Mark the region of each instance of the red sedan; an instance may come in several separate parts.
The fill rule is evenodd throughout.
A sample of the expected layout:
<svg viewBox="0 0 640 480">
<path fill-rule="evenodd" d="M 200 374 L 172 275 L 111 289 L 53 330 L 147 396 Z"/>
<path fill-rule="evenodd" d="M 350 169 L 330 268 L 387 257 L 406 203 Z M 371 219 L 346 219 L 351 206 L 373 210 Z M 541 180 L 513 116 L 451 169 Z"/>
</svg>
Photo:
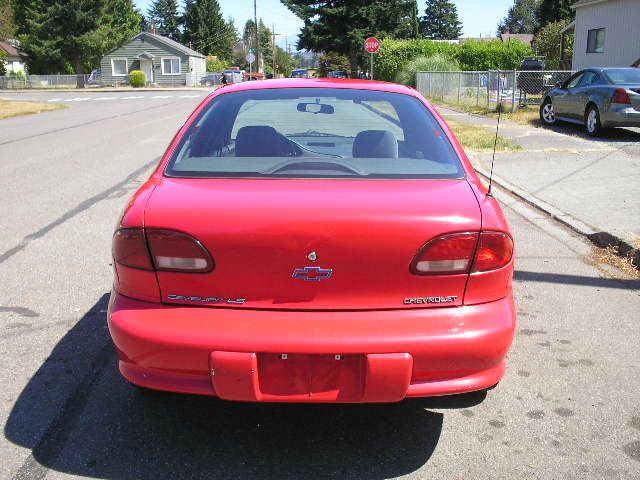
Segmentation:
<svg viewBox="0 0 640 480">
<path fill-rule="evenodd" d="M 516 318 L 512 291 L 513 241 L 504 214 L 477 177 L 461 147 L 439 114 L 417 91 L 400 85 L 356 80 L 296 79 L 245 83 L 217 89 L 200 104 L 174 138 L 154 173 L 129 202 L 113 238 L 115 281 L 109 309 L 109 328 L 119 354 L 119 371 L 132 383 L 147 388 L 217 396 L 228 400 L 282 402 L 395 402 L 407 397 L 445 395 L 486 389 L 498 384 L 505 372 L 505 356 L 513 340 Z"/>
</svg>

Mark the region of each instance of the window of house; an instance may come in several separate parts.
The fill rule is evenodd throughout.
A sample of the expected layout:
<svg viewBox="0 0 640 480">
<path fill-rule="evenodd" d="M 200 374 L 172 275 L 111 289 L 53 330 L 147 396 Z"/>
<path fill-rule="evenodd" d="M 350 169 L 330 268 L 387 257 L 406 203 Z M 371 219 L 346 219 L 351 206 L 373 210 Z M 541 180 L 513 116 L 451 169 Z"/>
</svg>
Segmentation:
<svg viewBox="0 0 640 480">
<path fill-rule="evenodd" d="M 112 66 L 112 70 L 113 76 L 126 76 L 128 72 L 127 67 L 127 60 L 125 59 L 115 59 L 115 58 L 111 60 Z"/>
<path fill-rule="evenodd" d="M 162 58 L 162 75 L 179 75 L 180 73 L 181 63 L 180 58 Z"/>
<path fill-rule="evenodd" d="M 587 53 L 600 53 L 604 52 L 605 34 L 605 28 L 600 28 L 598 29 L 592 29 L 588 30 L 587 47 Z"/>
</svg>

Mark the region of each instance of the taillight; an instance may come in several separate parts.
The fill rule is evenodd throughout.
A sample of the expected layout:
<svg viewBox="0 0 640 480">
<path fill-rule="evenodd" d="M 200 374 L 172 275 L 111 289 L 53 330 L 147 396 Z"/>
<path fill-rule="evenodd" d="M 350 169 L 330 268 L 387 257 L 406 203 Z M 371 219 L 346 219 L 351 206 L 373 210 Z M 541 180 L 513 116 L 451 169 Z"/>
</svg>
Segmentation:
<svg viewBox="0 0 640 480">
<path fill-rule="evenodd" d="M 435 274 L 451 274 L 466 273 L 469 271 L 476 245 L 478 234 L 471 232 L 464 232 L 445 235 L 435 238 L 426 243 L 418 253 L 411 265 L 411 269 L 413 273 L 424 275 Z"/>
<path fill-rule="evenodd" d="M 146 229 L 147 240 L 155 268 L 160 271 L 172 271 L 198 273 L 204 273 L 213 270 L 214 264 L 212 257 L 206 249 L 198 240 L 184 233 L 169 230 L 151 229 Z"/>
<path fill-rule="evenodd" d="M 617 88 L 614 94 L 612 99 L 612 103 L 625 104 L 630 104 L 631 102 L 628 92 L 623 88 Z"/>
<path fill-rule="evenodd" d="M 513 242 L 510 236 L 503 232 L 496 232 L 486 231 L 481 233 L 478 246 L 472 272 L 482 272 L 499 269 L 509 263 L 513 254 Z"/>
<path fill-rule="evenodd" d="M 142 228 L 125 228 L 116 231 L 113 238 L 112 251 L 115 262 L 129 267 L 146 270 L 152 270 L 153 268 L 149 255 L 146 244 Z"/>
</svg>

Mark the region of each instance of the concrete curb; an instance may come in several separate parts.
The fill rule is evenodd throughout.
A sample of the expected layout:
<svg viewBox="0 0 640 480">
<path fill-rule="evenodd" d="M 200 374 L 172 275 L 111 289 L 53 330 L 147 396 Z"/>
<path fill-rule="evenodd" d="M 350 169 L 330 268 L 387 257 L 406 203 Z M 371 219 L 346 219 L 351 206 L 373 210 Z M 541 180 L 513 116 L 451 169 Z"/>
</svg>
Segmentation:
<svg viewBox="0 0 640 480">
<path fill-rule="evenodd" d="M 493 174 L 492 182 L 525 202 L 536 209 L 544 213 L 568 227 L 577 233 L 585 237 L 598 246 L 605 248 L 609 246 L 616 247 L 618 256 L 631 258 L 632 263 L 635 267 L 640 269 L 640 249 L 630 244 L 626 241 L 609 232 L 599 231 L 591 226 L 575 218 L 550 204 L 539 199 L 528 192 L 514 185 L 502 178 Z M 488 181 L 490 172 L 480 167 L 474 166 L 475 171 Z"/>
</svg>

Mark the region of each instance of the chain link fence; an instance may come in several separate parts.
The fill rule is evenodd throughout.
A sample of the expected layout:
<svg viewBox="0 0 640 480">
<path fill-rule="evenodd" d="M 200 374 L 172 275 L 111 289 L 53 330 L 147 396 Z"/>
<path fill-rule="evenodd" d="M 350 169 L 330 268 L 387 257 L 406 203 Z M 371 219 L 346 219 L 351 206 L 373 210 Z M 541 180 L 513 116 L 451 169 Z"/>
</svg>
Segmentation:
<svg viewBox="0 0 640 480">
<path fill-rule="evenodd" d="M 541 103 L 544 93 L 558 83 L 566 80 L 575 72 L 571 71 L 523 71 L 512 70 L 508 71 L 467 71 L 445 72 L 417 72 L 417 89 L 426 97 L 449 103 L 482 106 L 491 109 L 495 108 L 498 103 L 504 104 L 514 112 L 519 105 L 537 105 Z"/>
<path fill-rule="evenodd" d="M 70 75 L 22 75 L 0 76 L 0 89 L 29 89 L 34 88 L 38 89 L 45 88 L 73 88 L 79 85 L 95 85 L 99 84 L 99 76 L 97 79 L 90 74 L 84 74 L 80 75 L 72 74 Z"/>
</svg>

